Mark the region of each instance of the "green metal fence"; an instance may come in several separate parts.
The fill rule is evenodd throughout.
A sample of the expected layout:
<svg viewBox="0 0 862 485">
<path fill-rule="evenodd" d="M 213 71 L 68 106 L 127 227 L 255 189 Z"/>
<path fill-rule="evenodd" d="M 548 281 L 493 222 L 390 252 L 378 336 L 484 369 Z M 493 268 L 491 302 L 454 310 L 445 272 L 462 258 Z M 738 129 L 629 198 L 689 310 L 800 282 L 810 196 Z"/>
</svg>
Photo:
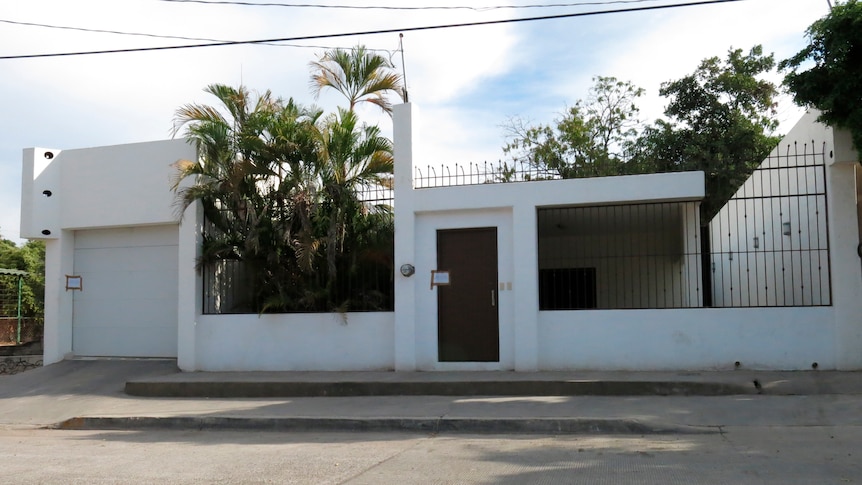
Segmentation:
<svg viewBox="0 0 862 485">
<path fill-rule="evenodd" d="M 43 317 L 25 314 L 23 304 L 24 279 L 28 277 L 28 272 L 17 270 L 0 268 L 0 345 L 14 345 L 41 340 L 43 332 Z"/>
</svg>

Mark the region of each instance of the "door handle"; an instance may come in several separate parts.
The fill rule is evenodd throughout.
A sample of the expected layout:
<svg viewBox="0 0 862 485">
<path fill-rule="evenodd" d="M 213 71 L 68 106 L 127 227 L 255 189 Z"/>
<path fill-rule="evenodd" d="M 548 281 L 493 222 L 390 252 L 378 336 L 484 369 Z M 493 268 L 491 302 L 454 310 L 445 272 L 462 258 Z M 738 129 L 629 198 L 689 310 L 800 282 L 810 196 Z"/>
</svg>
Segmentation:
<svg viewBox="0 0 862 485">
<path fill-rule="evenodd" d="M 491 290 L 491 306 L 494 307 L 496 306 L 495 295 L 495 290 Z"/>
</svg>

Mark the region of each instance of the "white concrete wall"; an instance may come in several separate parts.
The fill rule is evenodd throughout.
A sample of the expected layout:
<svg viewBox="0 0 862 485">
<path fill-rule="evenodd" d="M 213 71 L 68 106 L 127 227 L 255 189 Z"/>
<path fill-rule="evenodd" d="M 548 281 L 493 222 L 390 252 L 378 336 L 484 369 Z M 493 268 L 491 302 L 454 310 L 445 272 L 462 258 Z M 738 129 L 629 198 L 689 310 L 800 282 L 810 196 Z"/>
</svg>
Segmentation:
<svg viewBox="0 0 862 485">
<path fill-rule="evenodd" d="M 812 363 L 817 362 L 819 369 L 836 369 L 837 363 L 834 342 L 836 334 L 833 307 L 800 308 L 682 309 L 646 310 L 591 310 L 539 312 L 539 369 L 546 370 L 707 370 L 733 369 L 736 361 L 744 368 L 792 370 L 810 370 Z"/>
<path fill-rule="evenodd" d="M 55 163 L 57 158 L 62 154 L 60 150 L 40 148 L 30 148 L 23 151 L 21 207 L 20 233 L 22 238 L 44 238 L 57 239 L 60 235 L 60 216 L 63 200 L 62 181 L 59 163 Z"/>
<path fill-rule="evenodd" d="M 857 249 L 860 242 L 859 188 L 857 184 L 858 154 L 847 131 L 834 129 L 816 121 L 819 112 L 811 109 L 785 137 L 763 166 L 794 165 L 796 161 L 786 154 L 809 154 L 805 163 L 811 163 L 811 152 L 817 153 L 817 162 L 825 162 L 825 167 L 799 169 L 799 179 L 779 177 L 768 172 L 756 174 L 741 187 L 735 196 L 786 195 L 809 191 L 826 192 L 825 196 L 769 200 L 764 204 L 749 202 L 732 202 L 723 208 L 711 223 L 713 251 L 734 252 L 733 260 L 726 254 L 715 254 L 714 304 L 724 306 L 805 304 L 810 305 L 832 305 L 832 311 L 819 323 L 832 341 L 834 367 L 843 370 L 862 369 L 862 273 Z M 806 351 L 812 343 L 802 341 L 785 343 L 798 352 Z M 792 319 L 786 335 L 803 337 L 804 333 Z M 791 235 L 782 234 L 782 222 L 790 222 Z M 808 314 L 811 308 L 786 308 L 794 313 Z M 828 251 L 799 252 L 810 248 L 828 247 Z M 783 313 L 776 311 L 770 318 L 779 319 Z M 753 237 L 758 237 L 759 248 L 754 248 Z M 793 250 L 769 254 L 773 250 Z"/>
<path fill-rule="evenodd" d="M 70 150 L 29 149 L 24 151 L 22 190 L 22 237 L 34 239 L 58 237 L 58 230 L 177 223 L 173 192 L 170 188 L 176 171 L 172 165 L 179 159 L 196 159 L 195 149 L 183 139 Z M 49 189 L 53 194 L 47 198 L 41 193 Z M 50 161 L 43 155 L 48 152 L 54 153 Z M 52 230 L 50 235 L 42 234 L 45 229 Z"/>
<path fill-rule="evenodd" d="M 837 368 L 844 370 L 862 370 L 862 274 L 858 252 L 860 242 L 857 209 L 858 203 L 856 199 L 860 191 L 856 184 L 855 172 L 859 164 L 858 154 L 849 142 L 849 138 L 836 130 L 834 153 L 827 170 L 827 187 L 829 199 L 829 233 L 832 280 L 832 300 L 835 311 L 836 332 L 835 341 Z M 852 153 L 856 158 L 849 158 Z"/>
<path fill-rule="evenodd" d="M 412 188 L 413 165 L 425 162 L 417 158 L 423 153 L 413 146 L 419 139 L 412 105 L 396 105 L 394 116 L 395 150 L 395 214 L 396 220 L 395 265 L 414 264 L 417 273 L 411 277 L 395 276 L 395 370 L 437 370 L 512 369 L 520 371 L 538 370 L 541 366 L 541 352 L 546 343 L 539 334 L 537 230 L 537 208 L 651 202 L 691 201 L 703 198 L 704 176 L 701 172 L 514 183 L 417 189 Z M 436 231 L 442 229 L 497 226 L 499 291 L 500 363 L 437 363 L 437 319 L 436 292 L 430 289 L 430 271 L 436 268 Z"/>
<path fill-rule="evenodd" d="M 202 371 L 297 371 L 392 370 L 394 366 L 394 313 L 371 312 L 366 313 L 330 314 L 203 315 L 198 317 L 194 331 L 195 369 Z"/>
<path fill-rule="evenodd" d="M 74 318 L 73 293 L 65 290 L 65 276 L 75 272 L 75 233 L 82 230 L 178 224 L 171 184 L 175 171 L 172 164 L 181 159 L 196 159 L 195 148 L 181 139 L 104 147 L 64 150 L 33 148 L 24 150 L 22 168 L 22 192 L 21 235 L 26 238 L 46 240 L 45 346 L 44 362 L 49 365 L 72 355 L 72 326 Z M 50 198 L 43 191 L 50 191 Z"/>
</svg>

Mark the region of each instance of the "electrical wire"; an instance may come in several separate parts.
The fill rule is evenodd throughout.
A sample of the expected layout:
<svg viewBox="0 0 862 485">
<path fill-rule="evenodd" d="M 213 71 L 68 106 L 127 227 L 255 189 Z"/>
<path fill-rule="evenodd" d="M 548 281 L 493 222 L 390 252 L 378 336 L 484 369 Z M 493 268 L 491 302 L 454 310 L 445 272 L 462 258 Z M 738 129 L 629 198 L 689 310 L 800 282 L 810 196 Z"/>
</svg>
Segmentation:
<svg viewBox="0 0 862 485">
<path fill-rule="evenodd" d="M 116 35 L 137 36 L 155 38 L 181 40 L 204 41 L 217 43 L 232 42 L 222 39 L 218 39 L 167 35 L 133 32 L 87 28 L 47 24 L 0 19 L 0 23 L 32 27 L 76 31 L 91 33 L 104 33 Z M 322 49 L 331 49 L 336 48 L 349 49 L 345 47 L 322 46 L 278 43 L 261 43 L 261 45 L 267 45 L 279 47 L 309 48 Z M 366 50 L 392 53 L 388 50 L 367 48 Z"/>
<path fill-rule="evenodd" d="M 131 32 L 87 28 L 26 22 L 3 19 L 0 19 L 0 23 L 24 26 L 28 26 L 44 28 L 65 30 L 95 33 L 103 33 L 132 36 L 181 40 L 203 41 L 214 42 L 225 42 L 219 39 L 203 38 L 179 36 L 152 34 L 147 33 Z"/>
<path fill-rule="evenodd" d="M 0 56 L 0 60 L 24 59 L 122 53 L 173 50 L 197 48 L 242 45 L 256 45 L 280 42 L 289 42 L 335 38 L 421 31 L 505 24 L 581 17 L 620 13 L 628 13 L 726 3 L 740 2 L 746 0 L 706 0 L 685 3 L 593 11 L 533 17 L 427 26 L 386 29 L 341 33 L 239 41 L 227 41 L 202 44 L 195 44 L 151 47 L 58 53 Z"/>
<path fill-rule="evenodd" d="M 270 3 L 259 3 L 246 1 L 226 0 L 159 0 L 163 2 L 176 3 L 189 3 L 215 5 L 272 7 L 303 8 L 342 9 L 367 10 L 399 10 L 403 11 L 440 10 L 466 10 L 483 12 L 496 10 L 511 9 L 554 8 L 585 6 L 596 6 L 616 4 L 626 4 L 654 2 L 659 0 L 625 0 L 591 1 L 567 3 L 519 5 L 502 5 L 481 7 L 461 6 L 368 6 L 342 5 L 304 4 Z"/>
</svg>

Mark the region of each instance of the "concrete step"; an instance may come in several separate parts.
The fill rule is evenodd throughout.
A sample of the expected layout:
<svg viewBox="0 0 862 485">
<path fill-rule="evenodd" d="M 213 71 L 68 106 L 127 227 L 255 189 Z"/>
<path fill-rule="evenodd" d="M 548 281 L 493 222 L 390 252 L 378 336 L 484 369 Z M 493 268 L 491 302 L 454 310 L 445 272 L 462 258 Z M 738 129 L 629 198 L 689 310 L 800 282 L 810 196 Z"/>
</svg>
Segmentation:
<svg viewBox="0 0 862 485">
<path fill-rule="evenodd" d="M 394 418 L 378 417 L 353 418 L 329 417 L 293 417 L 177 416 L 155 417 L 140 416 L 136 417 L 78 417 L 69 419 L 51 427 L 55 429 L 76 430 L 132 430 L 155 429 L 276 431 L 307 432 L 390 432 L 395 431 L 429 433 L 503 433 L 629 435 L 668 434 L 709 434 L 722 432 L 719 426 L 692 426 L 660 422 L 655 420 L 642 420 L 623 418 L 524 418 L 501 417 L 483 418 L 443 417 Z"/>
<path fill-rule="evenodd" d="M 758 389 L 752 384 L 674 380 L 531 380 L 527 379 L 507 380 L 407 380 L 403 381 L 363 380 L 320 381 L 236 379 L 223 378 L 219 380 L 198 380 L 160 379 L 129 381 L 125 383 L 125 391 L 128 395 L 150 397 L 218 398 L 341 397 L 376 396 L 617 396 L 721 396 L 759 393 Z"/>
</svg>

